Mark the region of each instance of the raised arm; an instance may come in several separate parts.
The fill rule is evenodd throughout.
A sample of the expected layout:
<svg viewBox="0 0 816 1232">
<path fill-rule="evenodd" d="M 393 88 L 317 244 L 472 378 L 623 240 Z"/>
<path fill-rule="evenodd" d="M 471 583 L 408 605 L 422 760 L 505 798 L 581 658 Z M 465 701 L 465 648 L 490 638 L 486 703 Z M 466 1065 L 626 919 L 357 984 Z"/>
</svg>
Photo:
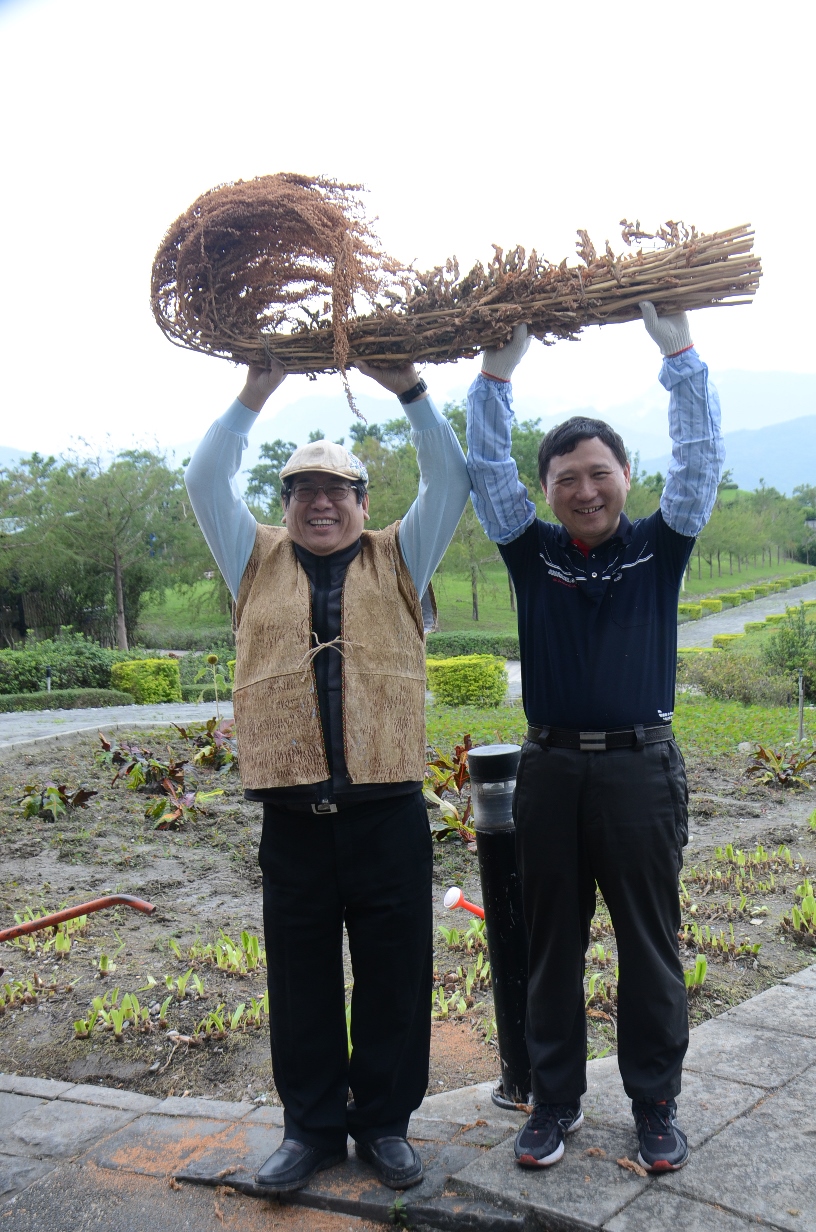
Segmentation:
<svg viewBox="0 0 816 1232">
<path fill-rule="evenodd" d="M 708 368 L 700 359 L 692 343 L 687 316 L 683 313 L 660 318 L 649 301 L 640 304 L 647 330 L 660 347 L 665 359 L 658 379 L 670 393 L 669 412 L 669 429 L 672 440 L 672 458 L 660 504 L 664 520 L 677 533 L 687 537 L 697 537 L 707 522 L 713 509 L 725 456 L 720 424 L 720 406 L 717 392 L 708 375 Z"/>
<path fill-rule="evenodd" d="M 526 325 L 517 325 L 514 330 L 512 340 L 499 350 L 489 350 L 484 353 L 482 370 L 468 392 L 467 434 L 468 452 L 467 464 L 472 488 L 472 499 L 479 521 L 491 541 L 506 544 L 519 537 L 535 518 L 536 510 L 519 478 L 516 464 L 511 455 L 512 396 L 510 380 L 513 371 L 529 346 Z"/>
<path fill-rule="evenodd" d="M 468 468 L 461 448 L 451 426 L 432 403 L 412 364 L 394 369 L 381 369 L 357 360 L 359 370 L 399 397 L 413 430 L 412 439 L 417 452 L 420 475 L 418 495 L 401 521 L 399 532 L 400 549 L 420 597 L 424 593 L 449 544 L 464 509 L 470 490 Z"/>
<path fill-rule="evenodd" d="M 236 598 L 243 573 L 253 548 L 257 522 L 240 494 L 235 478 L 241 467 L 242 455 L 248 444 L 248 434 L 257 419 L 257 413 L 285 377 L 283 368 L 276 364 L 271 369 L 249 368 L 245 385 L 236 401 L 211 427 L 195 451 L 185 473 L 185 480 L 192 507 L 202 532 L 232 595 Z"/>
</svg>

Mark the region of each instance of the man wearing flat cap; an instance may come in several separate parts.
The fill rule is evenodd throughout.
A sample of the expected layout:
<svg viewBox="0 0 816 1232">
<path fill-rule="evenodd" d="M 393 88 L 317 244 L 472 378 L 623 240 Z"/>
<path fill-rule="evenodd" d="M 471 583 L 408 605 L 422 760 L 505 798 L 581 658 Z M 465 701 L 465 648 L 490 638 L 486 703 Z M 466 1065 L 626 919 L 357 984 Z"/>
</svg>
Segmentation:
<svg viewBox="0 0 816 1232">
<path fill-rule="evenodd" d="M 274 360 L 269 370 L 251 367 L 239 399 L 210 429 L 187 468 L 186 483 L 202 531 L 236 601 L 236 663 L 234 701 L 242 780 L 246 797 L 263 803 L 263 830 L 260 846 L 273 1070 L 284 1108 L 284 1141 L 256 1176 L 273 1193 L 302 1188 L 315 1173 L 345 1159 L 349 1134 L 359 1156 L 392 1188 L 406 1188 L 422 1179 L 422 1163 L 406 1137 L 410 1116 L 427 1089 L 432 981 L 431 838 L 421 789 L 425 764 L 425 680 L 423 599 L 463 511 L 470 485 L 464 456 L 450 426 L 434 407 L 412 365 L 389 370 L 357 366 L 399 398 L 412 425 L 421 478 L 417 498 L 401 521 L 379 531 L 366 531 L 369 502 L 365 465 L 341 445 L 321 440 L 297 449 L 281 471 L 285 527 L 259 525 L 234 484 L 249 430 L 286 371 Z M 346 1026 L 342 943 L 345 924 L 354 974 L 351 1008 L 351 1057 Z"/>
</svg>

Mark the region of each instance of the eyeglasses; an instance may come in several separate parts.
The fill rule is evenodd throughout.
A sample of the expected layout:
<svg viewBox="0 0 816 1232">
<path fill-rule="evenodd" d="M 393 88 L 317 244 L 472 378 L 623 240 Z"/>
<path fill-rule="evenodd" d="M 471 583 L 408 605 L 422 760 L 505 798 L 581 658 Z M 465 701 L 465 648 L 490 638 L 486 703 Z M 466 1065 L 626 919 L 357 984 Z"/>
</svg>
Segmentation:
<svg viewBox="0 0 816 1232">
<path fill-rule="evenodd" d="M 327 485 L 316 485 L 309 483 L 295 483 L 291 489 L 291 494 L 295 500 L 301 503 L 309 503 L 315 500 L 319 492 L 323 492 L 330 502 L 341 502 L 347 499 L 350 493 L 354 489 L 354 485 L 349 483 L 335 483 Z"/>
</svg>

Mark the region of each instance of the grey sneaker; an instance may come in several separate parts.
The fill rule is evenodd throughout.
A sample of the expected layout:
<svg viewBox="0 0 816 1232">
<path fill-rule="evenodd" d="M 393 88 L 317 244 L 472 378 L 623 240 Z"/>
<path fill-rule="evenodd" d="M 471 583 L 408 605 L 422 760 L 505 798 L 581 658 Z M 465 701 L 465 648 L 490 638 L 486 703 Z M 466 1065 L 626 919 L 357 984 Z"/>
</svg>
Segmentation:
<svg viewBox="0 0 816 1232">
<path fill-rule="evenodd" d="M 517 1162 L 524 1167 L 545 1167 L 554 1164 L 564 1155 L 564 1137 L 578 1130 L 583 1122 L 583 1115 L 579 1101 L 572 1104 L 558 1104 L 536 1103 L 532 1115 L 516 1137 L 514 1148 Z"/>
<path fill-rule="evenodd" d="M 685 1134 L 679 1129 L 676 1119 L 676 1104 L 673 1099 L 659 1102 L 632 1101 L 632 1109 L 640 1146 L 638 1161 L 647 1171 L 654 1173 L 678 1170 L 684 1166 L 689 1157 L 689 1150 Z"/>
</svg>

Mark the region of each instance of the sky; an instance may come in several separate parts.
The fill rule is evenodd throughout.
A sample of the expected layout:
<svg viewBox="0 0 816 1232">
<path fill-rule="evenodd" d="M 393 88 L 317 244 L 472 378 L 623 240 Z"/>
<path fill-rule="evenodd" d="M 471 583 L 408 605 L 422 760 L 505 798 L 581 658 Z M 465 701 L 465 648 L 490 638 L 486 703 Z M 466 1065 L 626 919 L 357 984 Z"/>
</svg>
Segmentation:
<svg viewBox="0 0 816 1232">
<path fill-rule="evenodd" d="M 816 373 L 807 282 L 813 139 L 809 49 L 800 2 L 764 6 L 690 0 L 682 6 L 521 3 L 505 6 L 474 0 L 416 0 L 409 6 L 362 0 L 283 5 L 277 0 L 145 0 L 127 6 L 104 0 L 0 0 L 0 112 L 3 118 L 0 205 L 0 445 L 52 453 L 78 438 L 122 448 L 136 439 L 166 446 L 198 438 L 238 393 L 243 379 L 235 365 L 175 348 L 161 334 L 149 310 L 150 263 L 165 231 L 200 193 L 219 183 L 283 170 L 323 174 L 367 185 L 367 206 L 387 251 L 427 269 L 455 252 L 463 266 L 519 242 L 557 261 L 573 253 L 577 227 L 621 250 L 619 219 L 638 217 L 647 229 L 670 217 L 710 230 L 751 221 L 765 273 L 754 305 L 695 312 L 692 337 L 712 369 Z M 550 414 L 592 405 L 599 413 L 632 400 L 654 407 L 661 356 L 638 322 L 586 330 L 579 342 L 532 346 L 513 384 L 519 404 Z M 340 393 L 338 377 L 289 377 L 263 412 L 267 418 L 307 395 Z M 477 360 L 424 370 L 435 401 L 461 395 L 477 369 Z M 351 385 L 360 392 L 380 394 L 366 378 L 354 373 Z"/>
</svg>

